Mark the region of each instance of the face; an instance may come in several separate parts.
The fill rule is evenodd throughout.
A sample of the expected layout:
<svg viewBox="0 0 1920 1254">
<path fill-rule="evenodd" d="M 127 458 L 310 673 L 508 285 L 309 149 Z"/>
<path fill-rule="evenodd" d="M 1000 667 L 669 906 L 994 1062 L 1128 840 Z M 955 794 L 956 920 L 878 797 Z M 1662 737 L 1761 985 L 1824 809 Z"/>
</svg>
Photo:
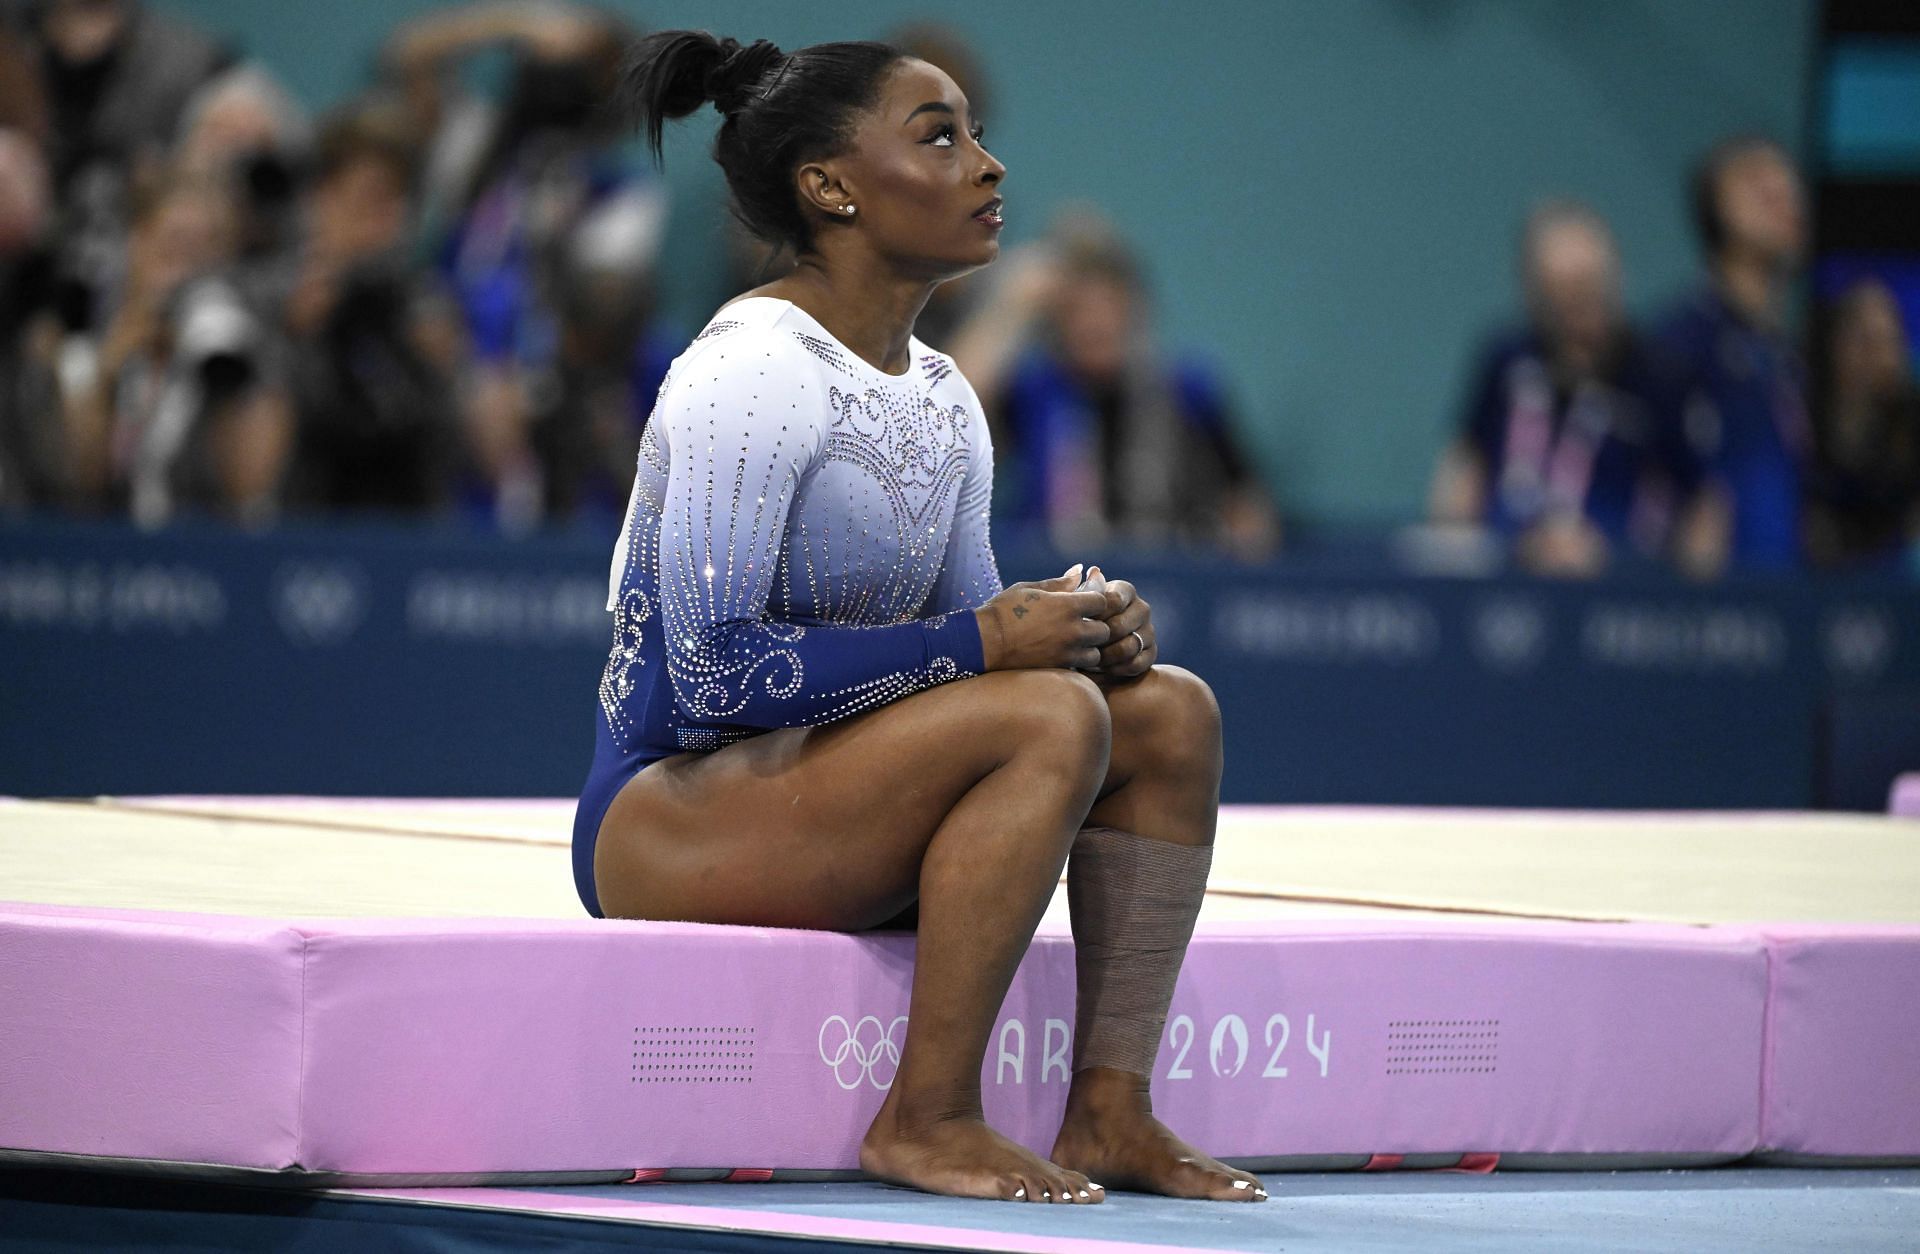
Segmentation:
<svg viewBox="0 0 1920 1254">
<path fill-rule="evenodd" d="M 316 188 L 313 209 L 313 229 L 318 250 L 338 259 L 355 259 L 376 254 L 399 244 L 407 227 L 409 207 L 408 192 L 401 173 L 384 159 L 365 157 L 347 162 Z"/>
<path fill-rule="evenodd" d="M 876 105 L 858 120 L 849 153 L 802 167 L 798 174 L 803 204 L 818 224 L 815 234 L 835 229 L 860 231 L 868 243 L 905 270 L 939 280 L 991 263 L 999 253 L 999 187 L 1006 168 L 982 146 L 982 129 L 963 93 L 945 72 L 916 58 L 898 62 L 883 84 Z"/>
<path fill-rule="evenodd" d="M 86 66 L 98 61 L 118 44 L 125 27 L 127 14 L 123 0 L 56 0 L 45 13 L 42 30 L 49 45 L 60 61 L 71 66 Z"/>
<path fill-rule="evenodd" d="M 1876 284 L 1853 293 L 1834 329 L 1832 349 L 1836 386 L 1842 391 L 1881 397 L 1897 394 L 1906 386 L 1910 370 L 1909 348 L 1899 307 L 1886 287 Z"/>
<path fill-rule="evenodd" d="M 1719 206 L 1730 241 L 1754 250 L 1771 263 L 1783 265 L 1796 260 L 1803 250 L 1806 227 L 1802 190 L 1795 170 L 1781 154 L 1769 148 L 1758 148 L 1731 158 L 1721 172 L 1719 183 Z"/>
<path fill-rule="evenodd" d="M 1589 365 L 1603 352 L 1619 317 L 1618 268 L 1612 244 L 1606 235 L 1585 222 L 1563 221 L 1543 229 L 1533 242 L 1528 266 L 1529 302 L 1542 329 L 1563 353 Z"/>
<path fill-rule="evenodd" d="M 1133 294 L 1125 284 L 1107 275 L 1087 274 L 1070 279 L 1059 293 L 1055 317 L 1062 355 L 1068 368 L 1081 378 L 1092 381 L 1106 381 L 1118 377 L 1123 370 L 1133 338 L 1135 303 Z"/>
<path fill-rule="evenodd" d="M 223 95 L 208 104 L 182 142 L 180 159 L 191 168 L 207 171 L 223 170 L 242 153 L 268 150 L 277 146 L 278 122 L 269 103 L 251 92 L 235 91 Z"/>
<path fill-rule="evenodd" d="M 129 241 L 134 282 L 157 297 L 164 297 L 184 281 L 224 260 L 230 251 L 230 220 L 227 206 L 219 194 L 210 188 L 196 186 L 176 190 L 150 212 Z"/>
</svg>

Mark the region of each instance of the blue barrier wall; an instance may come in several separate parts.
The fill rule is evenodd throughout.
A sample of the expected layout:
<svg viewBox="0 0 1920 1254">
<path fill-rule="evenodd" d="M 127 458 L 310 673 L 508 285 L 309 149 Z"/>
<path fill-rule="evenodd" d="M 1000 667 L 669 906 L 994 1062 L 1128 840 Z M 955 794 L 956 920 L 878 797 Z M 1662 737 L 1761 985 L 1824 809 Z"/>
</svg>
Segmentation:
<svg viewBox="0 0 1920 1254">
<path fill-rule="evenodd" d="M 1260 570 L 1190 558 L 1111 559 L 1110 574 L 1132 578 L 1156 608 L 1166 660 L 1193 668 L 1215 686 L 1228 728 L 1228 801 L 1703 807 L 1801 807 L 1829 800 L 1878 806 L 1892 770 L 1920 765 L 1911 741 L 1920 690 L 1920 589 L 1901 584 L 1725 584 L 1706 589 L 1651 576 L 1586 587 L 1520 579 L 1456 580 L 1329 572 L 1304 559 Z M 114 525 L 38 524 L 0 530 L 0 791 L 37 796 L 178 791 L 420 795 L 559 795 L 575 791 L 590 756 L 596 685 L 611 630 L 603 606 L 609 541 L 588 535 L 512 541 L 440 531 L 371 527 L 246 534 L 187 526 L 149 535 Z M 1002 547 L 1006 577 L 1044 577 L 1067 564 L 1051 552 Z"/>
</svg>

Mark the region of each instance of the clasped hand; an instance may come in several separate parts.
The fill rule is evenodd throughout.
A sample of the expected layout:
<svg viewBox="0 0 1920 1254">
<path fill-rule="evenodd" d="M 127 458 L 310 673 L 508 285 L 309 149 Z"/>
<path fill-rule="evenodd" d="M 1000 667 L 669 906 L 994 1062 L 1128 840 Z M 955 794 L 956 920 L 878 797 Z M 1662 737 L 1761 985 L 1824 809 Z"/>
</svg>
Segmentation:
<svg viewBox="0 0 1920 1254">
<path fill-rule="evenodd" d="M 1012 584 L 978 610 L 989 670 L 1055 666 L 1078 668 L 1103 684 L 1128 680 L 1147 672 L 1158 653 L 1149 605 L 1127 580 L 1107 580 L 1097 567 L 1087 571 L 1083 582 L 1079 563 L 1053 579 Z"/>
</svg>

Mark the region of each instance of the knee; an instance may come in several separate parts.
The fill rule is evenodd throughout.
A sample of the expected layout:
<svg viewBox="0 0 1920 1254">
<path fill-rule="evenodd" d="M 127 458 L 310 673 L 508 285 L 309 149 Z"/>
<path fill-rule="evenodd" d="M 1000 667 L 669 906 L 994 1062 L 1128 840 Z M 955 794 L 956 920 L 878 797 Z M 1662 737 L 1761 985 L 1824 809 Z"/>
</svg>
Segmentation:
<svg viewBox="0 0 1920 1254">
<path fill-rule="evenodd" d="M 1009 680 L 1001 707 L 1001 731 L 1011 733 L 1019 752 L 1056 755 L 1085 771 L 1097 783 L 1104 779 L 1111 749 L 1112 727 L 1108 705 L 1099 687 L 1081 672 L 1066 669 L 1034 669 L 999 673 Z"/>
<path fill-rule="evenodd" d="M 1222 761 L 1222 729 L 1219 705 L 1210 685 L 1195 673 L 1177 666 L 1154 665 L 1140 684 L 1125 690 L 1124 705 L 1117 699 L 1113 704 L 1114 735 L 1140 738 L 1148 751 L 1143 758 L 1163 764 L 1172 771 L 1218 777 Z"/>
</svg>

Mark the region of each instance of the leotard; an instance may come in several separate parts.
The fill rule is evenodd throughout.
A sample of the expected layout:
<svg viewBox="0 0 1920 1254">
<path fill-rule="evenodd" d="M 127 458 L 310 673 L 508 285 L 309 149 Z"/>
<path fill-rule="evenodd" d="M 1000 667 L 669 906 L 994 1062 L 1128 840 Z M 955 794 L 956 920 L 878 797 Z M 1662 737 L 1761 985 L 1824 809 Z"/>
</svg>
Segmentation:
<svg viewBox="0 0 1920 1254">
<path fill-rule="evenodd" d="M 981 403 L 950 358 L 911 338 L 908 372 L 890 375 L 859 358 L 798 306 L 777 298 L 751 296 L 724 307 L 673 363 L 641 439 L 637 473 L 608 581 L 614 640 L 599 683 L 595 754 L 576 809 L 572 849 L 576 887 L 589 914 L 602 915 L 592 873 L 600 822 L 623 784 L 648 764 L 676 753 L 712 750 L 773 728 L 825 724 L 986 668 L 974 609 L 1002 589 L 988 536 L 993 454 Z"/>
</svg>

